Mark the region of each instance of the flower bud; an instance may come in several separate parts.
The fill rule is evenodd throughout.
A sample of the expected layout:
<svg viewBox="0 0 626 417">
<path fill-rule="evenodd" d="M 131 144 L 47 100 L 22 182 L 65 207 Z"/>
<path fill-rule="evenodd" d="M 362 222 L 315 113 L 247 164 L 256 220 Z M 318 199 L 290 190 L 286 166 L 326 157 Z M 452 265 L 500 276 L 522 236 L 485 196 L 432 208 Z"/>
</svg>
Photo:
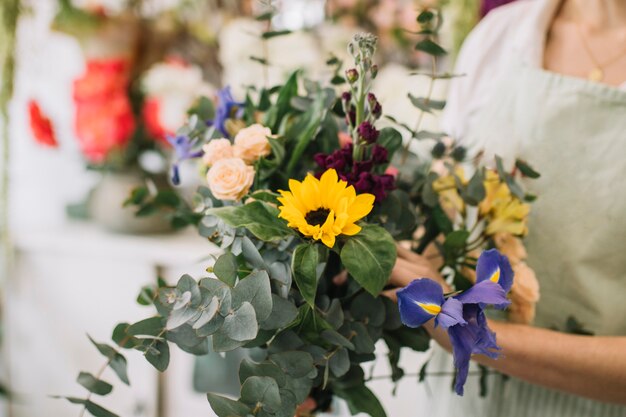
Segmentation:
<svg viewBox="0 0 626 417">
<path fill-rule="evenodd" d="M 375 143 L 379 136 L 379 132 L 369 121 L 363 121 L 358 127 L 358 132 L 361 139 L 365 142 L 369 144 Z"/>
<path fill-rule="evenodd" d="M 445 153 L 446 149 L 445 143 L 441 142 L 437 142 L 433 148 L 431 152 L 432 157 L 436 159 L 439 159 L 443 157 Z"/>
<path fill-rule="evenodd" d="M 463 146 L 459 146 L 455 148 L 454 148 L 451 154 L 452 158 L 457 162 L 461 162 L 466 158 L 467 152 L 466 148 L 462 147 Z"/>
<path fill-rule="evenodd" d="M 346 71 L 346 79 L 347 79 L 349 83 L 353 84 L 354 83 L 359 79 L 359 75 L 358 71 L 354 68 L 352 68 L 347 70 Z"/>
<path fill-rule="evenodd" d="M 371 68 L 371 75 L 372 79 L 375 79 L 378 73 L 378 65 L 374 64 Z"/>
</svg>

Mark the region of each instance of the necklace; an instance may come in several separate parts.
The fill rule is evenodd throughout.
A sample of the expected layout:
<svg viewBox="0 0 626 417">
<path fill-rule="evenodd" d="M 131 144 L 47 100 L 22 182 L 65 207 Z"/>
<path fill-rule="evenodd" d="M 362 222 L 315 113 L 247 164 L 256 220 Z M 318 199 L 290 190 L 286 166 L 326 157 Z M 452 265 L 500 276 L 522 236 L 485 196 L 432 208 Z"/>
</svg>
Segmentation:
<svg viewBox="0 0 626 417">
<path fill-rule="evenodd" d="M 604 79 L 604 69 L 605 69 L 626 55 L 626 49 L 623 50 L 618 54 L 614 56 L 610 59 L 602 63 L 599 62 L 593 54 L 592 49 L 589 45 L 585 37 L 580 24 L 576 24 L 580 38 L 584 48 L 590 59 L 594 65 L 594 67 L 587 75 L 588 79 L 592 81 L 599 82 Z"/>
</svg>

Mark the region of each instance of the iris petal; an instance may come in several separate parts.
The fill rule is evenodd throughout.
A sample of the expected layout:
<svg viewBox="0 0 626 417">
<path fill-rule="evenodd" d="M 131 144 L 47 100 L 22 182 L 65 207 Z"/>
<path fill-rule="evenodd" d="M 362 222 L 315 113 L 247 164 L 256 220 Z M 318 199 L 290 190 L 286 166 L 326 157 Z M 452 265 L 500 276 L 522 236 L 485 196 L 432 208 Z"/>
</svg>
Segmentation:
<svg viewBox="0 0 626 417">
<path fill-rule="evenodd" d="M 402 322 L 409 327 L 419 327 L 437 315 L 441 311 L 441 307 L 444 303 L 444 299 L 442 287 L 436 282 L 425 278 L 413 280 L 408 286 L 397 292 L 398 304 Z"/>
<path fill-rule="evenodd" d="M 510 304 L 510 301 L 507 299 L 505 290 L 498 284 L 488 280 L 486 281 L 481 281 L 462 293 L 454 297 L 455 298 L 464 304 L 486 304 L 493 305 L 499 308 L 503 308 Z"/>
<path fill-rule="evenodd" d="M 444 328 L 448 328 L 455 325 L 460 324 L 466 324 L 466 321 L 463 316 L 463 304 L 458 300 L 454 298 L 450 298 L 445 301 L 439 314 L 436 319 L 435 324 L 440 325 Z"/>
<path fill-rule="evenodd" d="M 507 257 L 501 254 L 495 249 L 482 252 L 478 260 L 476 269 L 477 283 L 487 280 L 490 280 L 498 284 L 507 292 L 510 290 L 513 282 L 513 272 Z"/>
</svg>

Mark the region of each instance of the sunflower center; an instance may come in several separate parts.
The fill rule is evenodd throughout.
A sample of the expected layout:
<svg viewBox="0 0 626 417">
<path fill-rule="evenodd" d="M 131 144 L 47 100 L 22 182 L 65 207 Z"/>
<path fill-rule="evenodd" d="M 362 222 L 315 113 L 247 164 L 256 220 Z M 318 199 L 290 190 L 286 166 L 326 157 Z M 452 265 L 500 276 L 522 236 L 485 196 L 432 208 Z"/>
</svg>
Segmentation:
<svg viewBox="0 0 626 417">
<path fill-rule="evenodd" d="M 305 217 L 306 222 L 311 225 L 315 226 L 316 225 L 320 225 L 324 224 L 330 212 L 330 210 L 323 208 L 321 208 L 316 210 L 308 212 Z"/>
</svg>

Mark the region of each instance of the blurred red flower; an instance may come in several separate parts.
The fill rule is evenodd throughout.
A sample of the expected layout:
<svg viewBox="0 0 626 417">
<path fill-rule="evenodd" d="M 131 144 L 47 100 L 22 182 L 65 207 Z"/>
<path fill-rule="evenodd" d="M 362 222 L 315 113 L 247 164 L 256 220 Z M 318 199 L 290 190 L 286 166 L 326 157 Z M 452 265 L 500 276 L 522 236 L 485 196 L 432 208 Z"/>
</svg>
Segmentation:
<svg viewBox="0 0 626 417">
<path fill-rule="evenodd" d="M 28 103 L 29 119 L 30 128 L 35 138 L 36 142 L 42 145 L 57 148 L 58 144 L 50 118 L 43 114 L 39 105 L 35 100 L 30 100 Z"/>
<path fill-rule="evenodd" d="M 170 146 L 166 138 L 169 136 L 174 136 L 174 132 L 168 131 L 162 124 L 160 118 L 161 104 L 159 99 L 155 98 L 147 98 L 144 103 L 142 114 L 146 129 L 149 135 L 157 139 L 162 145 Z"/>
<path fill-rule="evenodd" d="M 128 94 L 129 75 L 130 69 L 129 62 L 125 59 L 117 59 L 97 60 L 87 61 L 87 68 L 83 76 L 74 81 L 74 99 L 76 110 L 75 130 L 82 152 L 89 161 L 95 163 L 102 163 L 112 150 L 124 147 L 130 139 L 135 129 L 135 122 Z"/>
</svg>

